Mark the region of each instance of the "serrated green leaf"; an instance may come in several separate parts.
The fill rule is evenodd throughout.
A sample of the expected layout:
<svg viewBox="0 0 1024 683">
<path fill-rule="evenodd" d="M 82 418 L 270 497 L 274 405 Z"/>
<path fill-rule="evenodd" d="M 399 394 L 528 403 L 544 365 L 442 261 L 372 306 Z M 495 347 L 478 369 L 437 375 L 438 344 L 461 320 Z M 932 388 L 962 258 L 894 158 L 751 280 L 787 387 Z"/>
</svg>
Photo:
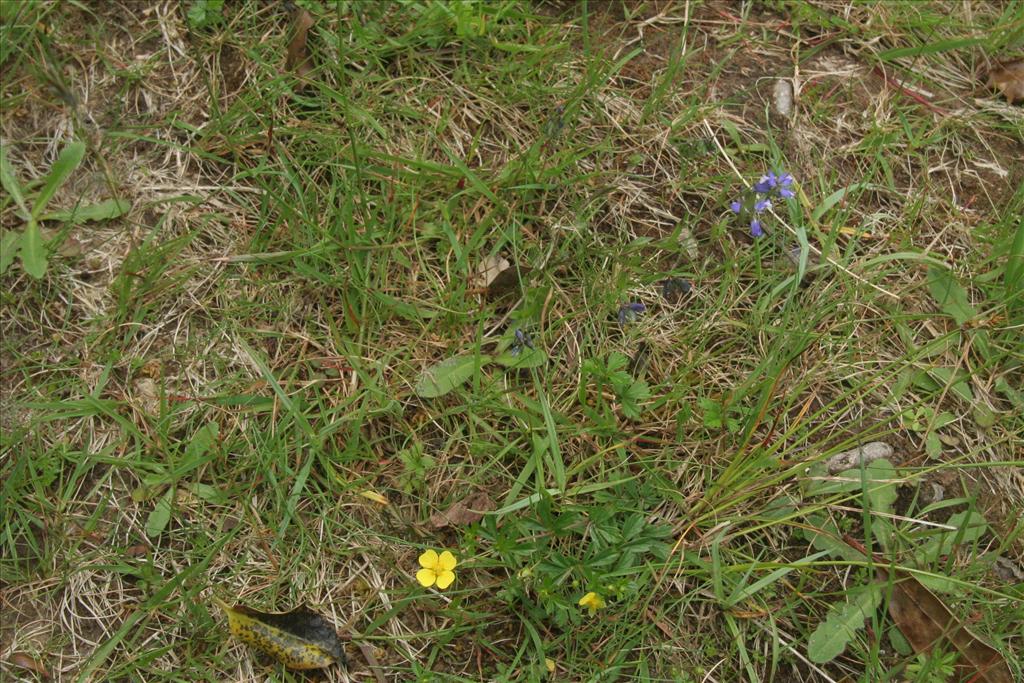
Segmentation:
<svg viewBox="0 0 1024 683">
<path fill-rule="evenodd" d="M 48 213 L 40 217 L 40 221 L 52 220 L 71 223 L 77 225 L 90 221 L 109 220 L 120 216 L 128 212 L 131 207 L 131 203 L 123 199 L 111 199 L 87 205 L 80 205 L 68 210 L 64 210 Z"/>
<path fill-rule="evenodd" d="M 176 492 L 174 486 L 168 488 L 164 495 L 159 499 L 148 517 L 145 529 L 147 536 L 152 537 L 158 536 L 165 530 L 171 519 L 173 498 Z"/>
<path fill-rule="evenodd" d="M 334 628 L 320 615 L 304 607 L 285 613 L 272 613 L 260 612 L 241 605 L 231 607 L 215 597 L 214 602 L 226 613 L 231 634 L 247 644 L 265 652 L 290 669 L 307 670 L 326 667 L 335 663 L 346 664 L 345 654 Z"/>
<path fill-rule="evenodd" d="M 20 244 L 21 234 L 13 231 L 4 231 L 0 237 L 0 275 L 6 272 L 14 260 Z"/>
<path fill-rule="evenodd" d="M 510 351 L 506 351 L 493 358 L 494 362 L 508 368 L 522 369 L 539 367 L 544 365 L 547 361 L 548 357 L 545 351 L 541 349 L 537 349 L 526 347 L 521 349 L 519 353 L 513 353 Z"/>
<path fill-rule="evenodd" d="M 424 370 L 415 387 L 415 393 L 422 398 L 436 398 L 447 394 L 470 379 L 475 373 L 478 367 L 491 360 L 489 356 L 473 356 L 464 355 L 453 357 L 440 362 Z"/>
<path fill-rule="evenodd" d="M 47 266 L 47 256 L 41 233 L 38 226 L 34 220 L 30 218 L 20 241 L 21 245 L 19 255 L 24 271 L 36 279 L 41 279 L 45 274 Z"/>
<path fill-rule="evenodd" d="M 879 586 L 872 586 L 858 592 L 849 602 L 834 604 L 829 610 L 824 621 L 815 629 L 808 641 L 808 658 L 814 663 L 827 663 L 840 654 L 869 617 L 877 610 L 882 598 L 882 592 Z"/>
<path fill-rule="evenodd" d="M 61 152 L 44 181 L 44 185 L 35 199 L 31 214 L 33 219 L 38 219 L 53 196 L 82 161 L 86 150 L 85 144 L 79 140 L 71 143 Z"/>
<path fill-rule="evenodd" d="M 931 295 L 944 313 L 954 318 L 959 326 L 977 315 L 977 311 L 969 301 L 966 290 L 961 286 L 949 269 L 932 265 L 928 269 L 928 288 Z"/>
</svg>

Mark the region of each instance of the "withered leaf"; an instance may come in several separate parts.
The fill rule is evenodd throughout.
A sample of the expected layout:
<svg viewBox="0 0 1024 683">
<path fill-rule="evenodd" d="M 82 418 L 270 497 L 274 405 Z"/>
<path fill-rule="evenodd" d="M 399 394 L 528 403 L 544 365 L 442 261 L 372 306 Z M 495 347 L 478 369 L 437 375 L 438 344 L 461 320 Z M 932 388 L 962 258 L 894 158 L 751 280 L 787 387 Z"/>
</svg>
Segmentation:
<svg viewBox="0 0 1024 683">
<path fill-rule="evenodd" d="M 999 651 L 981 640 L 967 629 L 935 594 L 930 591 L 908 572 L 896 569 L 892 571 L 893 585 L 888 607 L 890 615 L 899 629 L 916 652 L 929 652 L 935 644 L 952 645 L 958 652 L 957 674 L 960 680 L 969 680 L 979 683 L 1012 683 L 1011 673 L 1007 663 Z M 878 568 L 879 579 L 887 581 L 890 574 L 884 569 Z"/>
<path fill-rule="evenodd" d="M 286 613 L 269 613 L 257 611 L 242 605 L 231 607 L 219 599 L 214 598 L 215 602 L 227 615 L 231 634 L 247 644 L 265 652 L 288 668 L 303 670 L 321 668 L 336 663 L 346 665 L 346 658 L 336 631 L 321 615 L 303 606 Z"/>
<path fill-rule="evenodd" d="M 527 272 L 525 268 L 518 268 L 501 256 L 489 256 L 479 263 L 473 282 L 474 286 L 483 290 L 489 298 L 498 298 L 518 291 L 521 273 Z"/>
<path fill-rule="evenodd" d="M 1024 58 L 1011 62 L 1005 63 L 992 69 L 989 73 L 987 85 L 1000 91 L 1009 103 L 1024 102 Z"/>
<path fill-rule="evenodd" d="M 48 680 L 51 678 L 50 674 L 45 665 L 39 660 L 32 657 L 25 653 L 20 652 L 16 652 L 9 656 L 8 662 L 12 665 L 17 667 L 35 672 L 41 677 Z"/>
<path fill-rule="evenodd" d="M 296 74 L 300 79 L 304 79 L 312 69 L 307 43 L 309 29 L 314 25 L 314 19 L 310 12 L 302 8 L 298 8 L 295 13 L 293 35 L 288 45 L 286 56 L 286 69 Z M 300 83 L 300 90 L 305 85 Z"/>
<path fill-rule="evenodd" d="M 486 493 L 482 492 L 456 502 L 446 510 L 432 515 L 429 522 L 436 528 L 443 528 L 449 526 L 459 526 L 471 524 L 482 519 L 485 513 L 494 509 L 494 502 Z"/>
</svg>

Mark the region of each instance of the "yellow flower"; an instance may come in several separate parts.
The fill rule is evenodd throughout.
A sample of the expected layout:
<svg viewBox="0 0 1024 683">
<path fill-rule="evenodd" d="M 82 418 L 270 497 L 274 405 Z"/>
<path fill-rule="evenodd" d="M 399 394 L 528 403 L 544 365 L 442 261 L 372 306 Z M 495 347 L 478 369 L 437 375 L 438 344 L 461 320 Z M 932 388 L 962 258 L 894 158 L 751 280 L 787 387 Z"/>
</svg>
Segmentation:
<svg viewBox="0 0 1024 683">
<path fill-rule="evenodd" d="M 420 555 L 418 561 L 422 568 L 416 572 L 416 579 L 424 587 L 436 585 L 438 589 L 444 589 L 451 585 L 455 579 L 455 575 L 453 571 L 457 564 L 457 558 L 449 551 L 444 551 L 439 554 L 431 549 Z"/>
<path fill-rule="evenodd" d="M 596 612 L 597 610 L 606 607 L 606 604 L 603 598 L 594 592 L 589 592 L 579 600 L 579 605 L 588 608 L 592 617 Z"/>
</svg>

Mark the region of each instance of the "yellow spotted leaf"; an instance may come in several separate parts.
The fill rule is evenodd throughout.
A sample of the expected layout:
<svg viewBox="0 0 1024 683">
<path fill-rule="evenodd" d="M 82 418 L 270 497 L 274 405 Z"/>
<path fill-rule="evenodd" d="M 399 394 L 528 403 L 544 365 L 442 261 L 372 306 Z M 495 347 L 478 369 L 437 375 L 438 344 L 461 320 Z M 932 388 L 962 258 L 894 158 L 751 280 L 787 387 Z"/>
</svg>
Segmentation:
<svg viewBox="0 0 1024 683">
<path fill-rule="evenodd" d="M 344 667 L 346 660 L 343 649 L 336 632 L 329 622 L 320 615 L 304 607 L 285 613 L 265 613 L 240 605 L 232 607 L 215 598 L 215 602 L 226 613 L 231 634 L 243 642 L 268 654 L 288 668 L 302 670 L 322 668 L 339 662 Z"/>
</svg>

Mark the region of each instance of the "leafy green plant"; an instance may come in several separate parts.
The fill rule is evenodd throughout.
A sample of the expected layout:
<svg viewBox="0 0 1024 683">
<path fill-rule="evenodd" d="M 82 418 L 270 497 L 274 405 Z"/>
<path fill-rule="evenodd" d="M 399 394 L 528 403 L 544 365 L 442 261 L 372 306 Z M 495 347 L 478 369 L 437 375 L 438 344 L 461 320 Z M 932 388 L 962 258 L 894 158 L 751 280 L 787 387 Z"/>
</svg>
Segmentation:
<svg viewBox="0 0 1024 683">
<path fill-rule="evenodd" d="M 224 20 L 222 15 L 224 0 L 194 0 L 189 8 L 187 14 L 188 22 L 191 28 L 196 29 L 200 29 L 221 23 Z"/>
<path fill-rule="evenodd" d="M 30 199 L 16 177 L 7 157 L 6 149 L 0 145 L 0 183 L 16 204 L 20 218 L 26 223 L 22 233 L 4 232 L 0 237 L 0 275 L 8 269 L 16 256 L 20 258 L 24 271 L 36 279 L 41 279 L 47 270 L 48 252 L 40 227 L 41 221 L 52 220 L 75 223 L 113 218 L 126 212 L 130 206 L 124 200 L 112 200 L 79 206 L 71 211 L 44 213 L 49 202 L 82 161 L 87 147 L 82 141 L 75 141 L 68 145 L 60 154 L 47 175 L 42 181 L 42 186 L 32 200 L 31 210 L 28 203 Z"/>
<path fill-rule="evenodd" d="M 613 504 L 593 506 L 571 506 L 557 510 L 551 500 L 544 498 L 535 506 L 533 515 L 523 518 L 506 518 L 500 525 L 496 517 L 490 516 L 482 521 L 480 531 L 482 539 L 491 543 L 500 558 L 500 564 L 515 572 L 500 593 L 500 597 L 509 602 L 519 603 L 534 620 L 552 622 L 560 626 L 582 623 L 583 613 L 580 606 L 580 597 L 592 592 L 610 600 L 627 602 L 640 593 L 652 578 L 650 567 L 652 561 L 663 561 L 669 556 L 671 531 L 669 527 L 651 523 L 640 513 L 623 511 Z"/>
<path fill-rule="evenodd" d="M 142 484 L 132 493 L 132 497 L 137 503 L 157 498 L 156 504 L 149 514 L 146 524 L 146 535 L 152 538 L 160 535 L 166 528 L 172 518 L 173 508 L 179 482 L 186 475 L 209 461 L 218 437 L 218 425 L 214 422 L 210 422 L 196 431 L 192 438 L 184 449 L 180 462 L 172 462 L 143 477 Z M 199 483 L 193 483 L 188 487 L 195 496 L 212 503 L 226 503 L 226 496 L 216 488 Z"/>
<path fill-rule="evenodd" d="M 464 354 L 451 357 L 429 366 L 421 374 L 414 388 L 415 393 L 422 398 L 435 398 L 443 396 L 466 383 L 484 366 L 493 363 L 512 370 L 542 367 L 547 361 L 547 354 L 541 349 L 535 348 L 531 343 L 525 344 L 520 341 L 522 334 L 512 334 L 504 337 L 498 341 L 496 357 L 486 354 L 472 355 Z"/>
<path fill-rule="evenodd" d="M 648 385 L 644 379 L 634 379 L 627 369 L 630 359 L 620 352 L 612 352 L 606 362 L 596 358 L 586 360 L 583 364 L 580 390 L 582 403 L 586 401 L 586 385 L 590 382 L 594 382 L 596 401 L 603 403 L 602 391 L 607 388 L 616 396 L 623 415 L 631 419 L 637 419 L 643 412 L 642 402 L 652 396 Z"/>
<path fill-rule="evenodd" d="M 907 429 L 924 435 L 925 451 L 931 459 L 938 459 L 942 454 L 943 442 L 938 430 L 954 422 L 956 418 L 952 413 L 945 411 L 936 414 L 934 410 L 927 406 L 920 406 L 917 408 L 906 411 L 903 416 L 903 422 Z"/>
<path fill-rule="evenodd" d="M 397 456 L 403 467 L 402 472 L 399 476 L 399 483 L 406 494 L 419 489 L 424 485 L 428 472 L 435 464 L 435 459 L 424 451 L 424 447 L 421 442 L 417 441 L 411 445 L 398 452 Z"/>
</svg>

